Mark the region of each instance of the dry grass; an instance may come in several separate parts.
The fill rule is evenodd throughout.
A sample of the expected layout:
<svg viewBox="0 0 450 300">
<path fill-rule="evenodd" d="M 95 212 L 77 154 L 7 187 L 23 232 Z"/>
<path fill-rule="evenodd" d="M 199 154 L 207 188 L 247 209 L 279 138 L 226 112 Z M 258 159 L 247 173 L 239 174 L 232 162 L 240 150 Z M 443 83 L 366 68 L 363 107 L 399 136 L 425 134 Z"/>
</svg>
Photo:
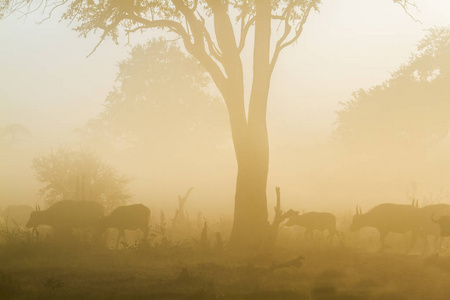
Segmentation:
<svg viewBox="0 0 450 300">
<path fill-rule="evenodd" d="M 368 240 L 362 242 L 354 236 L 348 236 L 344 239 L 347 246 L 339 245 L 336 240 L 332 246 L 323 242 L 315 243 L 305 240 L 295 232 L 284 231 L 280 236 L 276 255 L 251 260 L 233 257 L 227 255 L 201 251 L 195 241 L 189 240 L 174 242 L 162 235 L 157 236 L 147 245 L 131 245 L 116 251 L 71 238 L 62 243 L 49 240 L 36 241 L 30 233 L 25 231 L 0 231 L 0 299 L 275 299 L 375 299 L 447 299 L 450 292 L 450 258 L 434 256 L 406 255 L 401 253 L 405 238 L 392 236 L 392 245 L 400 246 L 384 253 L 373 252 L 377 245 L 370 235 L 362 236 Z M 272 263 L 283 263 L 301 254 L 305 257 L 302 266 L 271 270 Z"/>
<path fill-rule="evenodd" d="M 250 262 L 222 255 L 200 254 L 191 246 L 181 246 L 171 245 L 169 249 L 149 247 L 132 247 L 118 251 L 87 248 L 81 245 L 75 248 L 54 250 L 51 244 L 44 243 L 27 252 L 11 255 L 11 249 L 5 252 L 5 246 L 0 247 L 0 299 L 278 299 L 448 299 L 450 276 L 450 262 L 448 258 L 369 253 L 341 247 L 316 246 L 298 247 L 294 250 L 285 250 L 277 257 Z M 287 268 L 269 271 L 270 261 L 284 261 L 296 257 L 301 251 L 306 258 L 301 268 Z"/>
</svg>

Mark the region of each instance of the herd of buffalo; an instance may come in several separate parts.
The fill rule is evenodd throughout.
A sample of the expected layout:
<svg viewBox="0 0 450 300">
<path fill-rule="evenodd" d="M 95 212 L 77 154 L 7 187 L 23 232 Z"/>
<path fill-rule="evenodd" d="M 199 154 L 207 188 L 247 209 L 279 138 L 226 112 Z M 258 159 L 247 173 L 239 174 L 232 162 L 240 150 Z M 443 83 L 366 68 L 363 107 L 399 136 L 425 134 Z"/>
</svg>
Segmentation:
<svg viewBox="0 0 450 300">
<path fill-rule="evenodd" d="M 16 205 L 10 206 L 0 212 L 0 217 L 2 217 L 7 228 L 11 226 L 32 228 L 35 230 L 41 225 L 51 226 L 55 231 L 67 232 L 73 229 L 80 229 L 93 228 L 95 233 L 104 234 L 107 229 L 113 228 L 117 229 L 119 233 L 116 240 L 116 248 L 118 247 L 120 240 L 125 238 L 125 230 L 140 230 L 144 235 L 144 239 L 148 237 L 151 212 L 149 208 L 142 204 L 137 204 L 118 207 L 106 216 L 102 205 L 91 201 L 78 201 L 64 200 L 56 203 L 45 210 L 34 209 L 30 206 L 22 205 Z M 433 237 L 434 251 L 439 249 L 443 237 L 450 236 L 450 204 L 437 204 L 429 205 L 419 208 L 417 200 L 413 200 L 411 205 L 384 203 L 377 206 L 364 214 L 358 205 L 350 227 L 351 232 L 357 231 L 364 227 L 371 227 L 378 230 L 380 236 L 381 250 L 385 247 L 385 238 L 390 233 L 396 233 L 403 234 L 411 232 L 412 238 L 408 251 L 414 247 L 418 239 L 423 240 L 423 252 L 429 251 L 428 236 Z M 324 212 L 310 212 L 290 216 L 284 226 L 300 226 L 305 228 L 305 238 L 312 238 L 314 230 L 327 231 L 330 242 L 334 237 L 341 241 L 342 233 L 336 229 L 336 218 L 333 214 Z"/>
<path fill-rule="evenodd" d="M 110 228 L 116 228 L 119 232 L 116 242 L 116 249 L 120 241 L 125 238 L 125 230 L 141 230 L 147 238 L 151 213 L 149 208 L 141 204 L 137 204 L 126 206 L 122 206 L 115 209 L 108 215 L 104 216 L 104 209 L 102 205 L 93 201 L 80 201 L 64 200 L 56 203 L 45 210 L 40 210 L 38 205 L 34 211 L 30 206 L 23 205 L 7 207 L 1 214 L 5 220 L 7 227 L 11 225 L 17 227 L 23 224 L 28 228 L 36 228 L 41 225 L 51 226 L 56 231 L 60 233 L 66 234 L 73 229 L 80 229 L 93 228 L 96 234 L 101 234 Z"/>
</svg>

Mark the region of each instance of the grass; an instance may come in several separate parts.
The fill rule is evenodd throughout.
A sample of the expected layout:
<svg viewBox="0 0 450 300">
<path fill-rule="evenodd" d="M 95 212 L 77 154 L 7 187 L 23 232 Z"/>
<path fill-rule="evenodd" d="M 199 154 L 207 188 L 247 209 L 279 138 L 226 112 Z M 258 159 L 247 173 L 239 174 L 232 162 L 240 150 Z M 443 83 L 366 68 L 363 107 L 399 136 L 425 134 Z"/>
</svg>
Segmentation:
<svg viewBox="0 0 450 300">
<path fill-rule="evenodd" d="M 377 254 L 360 252 L 344 248 L 319 247 L 307 255 L 301 268 L 287 268 L 270 271 L 268 262 L 248 263 L 224 256 L 202 256 L 188 252 L 168 257 L 154 257 L 149 250 L 129 249 L 118 251 L 107 250 L 99 253 L 87 251 L 66 251 L 51 256 L 41 255 L 4 260 L 0 268 L 0 299 L 448 299 L 450 276 L 450 262 L 447 258 L 412 256 L 397 254 Z M 283 258 L 294 257 L 294 253 L 284 253 Z"/>
<path fill-rule="evenodd" d="M 411 255 L 405 255 L 395 251 L 377 253 L 354 247 L 309 243 L 301 239 L 287 243 L 288 236 L 281 235 L 277 253 L 273 256 L 251 261 L 231 257 L 226 254 L 201 253 L 194 243 L 188 241 L 175 243 L 170 241 L 154 243 L 144 246 L 135 245 L 116 250 L 94 247 L 84 243 L 71 243 L 67 248 L 49 241 L 37 242 L 22 232 L 20 238 L 10 232 L 9 241 L 0 245 L 0 299 L 197 299 L 319 299 L 372 299 L 376 300 L 403 299 L 448 299 L 450 290 L 450 259 L 446 257 Z M 271 263 L 282 263 L 295 258 L 301 253 L 305 258 L 302 266 L 270 270 Z"/>
</svg>

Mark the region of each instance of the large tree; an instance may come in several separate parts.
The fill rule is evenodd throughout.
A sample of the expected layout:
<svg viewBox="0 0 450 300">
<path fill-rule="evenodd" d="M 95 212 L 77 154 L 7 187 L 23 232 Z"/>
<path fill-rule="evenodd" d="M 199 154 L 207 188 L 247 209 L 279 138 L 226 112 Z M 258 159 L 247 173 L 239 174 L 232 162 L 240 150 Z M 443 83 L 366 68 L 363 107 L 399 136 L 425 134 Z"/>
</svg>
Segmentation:
<svg viewBox="0 0 450 300">
<path fill-rule="evenodd" d="M 253 249 L 265 239 L 268 231 L 266 190 L 269 161 L 269 147 L 266 120 L 267 103 L 271 77 L 281 51 L 296 41 L 302 33 L 305 24 L 312 11 L 317 10 L 321 0 L 52 0 L 4 0 L 0 6 L 3 11 L 25 10 L 32 11 L 41 7 L 50 6 L 52 11 L 59 6 L 69 5 L 62 18 L 70 21 L 77 20 L 79 25 L 75 28 L 85 37 L 90 31 L 102 30 L 100 42 L 109 36 L 117 41 L 121 27 L 128 33 L 155 28 L 165 29 L 180 37 L 186 50 L 204 66 L 222 95 L 227 107 L 238 168 L 235 198 L 234 222 L 230 242 L 231 247 L 242 249 Z M 245 108 L 244 75 L 241 54 L 251 27 L 254 27 L 253 62 L 252 85 L 247 113 Z M 279 24 L 280 31 L 277 37 L 272 37 L 273 21 Z M 393 0 L 406 9 L 409 0 Z"/>
<path fill-rule="evenodd" d="M 368 90 L 361 90 L 355 93 L 352 100 L 342 103 L 343 107 L 337 113 L 337 122 L 336 137 L 345 143 L 351 149 L 355 151 L 374 152 L 371 150 L 392 152 L 393 147 L 399 147 L 410 150 L 429 146 L 440 141 L 446 137 L 450 128 L 450 91 L 449 87 L 450 77 L 450 27 L 431 28 L 425 38 L 420 41 L 417 52 L 393 74 L 389 80 Z"/>
<path fill-rule="evenodd" d="M 133 150 L 139 149 L 142 154 L 160 161 L 164 155 L 170 159 L 170 155 L 187 155 L 194 156 L 198 159 L 205 158 L 205 154 L 211 155 L 217 147 L 228 135 L 229 130 L 227 126 L 226 110 L 218 95 L 212 95 L 209 91 L 211 82 L 206 72 L 196 59 L 183 53 L 176 43 L 161 39 L 154 39 L 143 45 L 138 45 L 133 48 L 128 58 L 120 62 L 115 86 L 106 99 L 103 111 L 99 116 L 91 120 L 80 131 L 85 142 L 90 145 L 109 146 L 117 140 L 123 144 L 130 145 Z"/>
</svg>

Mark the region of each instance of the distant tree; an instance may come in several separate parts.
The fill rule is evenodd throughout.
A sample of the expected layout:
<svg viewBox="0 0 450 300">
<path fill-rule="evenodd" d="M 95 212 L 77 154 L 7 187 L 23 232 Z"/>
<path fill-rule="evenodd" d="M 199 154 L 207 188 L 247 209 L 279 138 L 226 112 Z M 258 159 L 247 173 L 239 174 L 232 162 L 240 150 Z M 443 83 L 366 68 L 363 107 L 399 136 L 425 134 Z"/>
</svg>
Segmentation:
<svg viewBox="0 0 450 300">
<path fill-rule="evenodd" d="M 9 145 L 15 143 L 19 138 L 23 137 L 27 137 L 31 136 L 30 131 L 24 126 L 20 124 L 8 124 L 10 125 L 0 126 L 0 146 L 3 145 Z"/>
<path fill-rule="evenodd" d="M 120 175 L 112 167 L 101 161 L 99 157 L 87 151 L 74 151 L 62 148 L 48 154 L 35 158 L 32 163 L 32 167 L 35 173 L 36 179 L 44 185 L 39 191 L 39 195 L 43 198 L 47 205 L 51 205 L 57 201 L 64 200 L 95 201 L 104 205 L 106 210 L 109 211 L 118 206 L 125 204 L 130 197 L 128 190 L 128 185 L 130 181 L 127 177 Z"/>
<path fill-rule="evenodd" d="M 450 124 L 450 27 L 431 29 L 424 39 L 419 43 L 418 52 L 411 57 L 408 63 L 403 65 L 385 82 L 368 90 L 360 90 L 354 94 L 352 100 L 342 103 L 343 108 L 337 112 L 337 122 L 336 137 L 352 148 L 367 151 L 373 148 L 379 149 L 396 146 L 411 147 L 425 147 L 440 141 L 448 135 Z"/>
<path fill-rule="evenodd" d="M 145 148 L 147 155 L 153 155 L 173 149 L 199 155 L 211 149 L 225 138 L 227 130 L 226 110 L 219 98 L 210 94 L 210 79 L 203 67 L 194 58 L 186 56 L 174 43 L 159 39 L 151 41 L 144 45 L 139 45 L 134 47 L 129 58 L 119 63 L 119 69 L 116 86 L 106 99 L 104 110 L 98 118 L 93 119 L 82 129 L 83 137 L 97 142 L 99 137 L 108 143 L 114 137 L 138 147 Z"/>
<path fill-rule="evenodd" d="M 238 168 L 236 185 L 234 219 L 229 248 L 237 250 L 243 250 L 251 253 L 267 239 L 269 230 L 266 189 L 269 167 L 269 143 L 266 118 L 268 97 L 272 75 L 281 52 L 298 40 L 312 11 L 318 11 L 321 0 L 156 0 L 149 1 L 137 0 L 110 1 L 106 0 L 56 0 L 52 1 L 34 0 L 8 0 L 6 5 L 0 5 L 0 17 L 2 12 L 31 11 L 52 7 L 50 14 L 56 8 L 64 5 L 67 9 L 63 16 L 65 20 L 79 22 L 76 30 L 83 36 L 101 29 L 102 33 L 98 46 L 105 38 L 110 37 L 117 42 L 120 30 L 124 29 L 127 34 L 156 28 L 165 29 L 181 39 L 186 51 L 198 60 L 209 74 L 220 93 L 227 107 Z M 252 85 L 248 100 L 244 87 L 244 71 L 241 54 L 246 45 L 249 32 L 253 32 L 253 68 L 251 73 Z M 406 10 L 413 0 L 394 0 Z"/>
</svg>

